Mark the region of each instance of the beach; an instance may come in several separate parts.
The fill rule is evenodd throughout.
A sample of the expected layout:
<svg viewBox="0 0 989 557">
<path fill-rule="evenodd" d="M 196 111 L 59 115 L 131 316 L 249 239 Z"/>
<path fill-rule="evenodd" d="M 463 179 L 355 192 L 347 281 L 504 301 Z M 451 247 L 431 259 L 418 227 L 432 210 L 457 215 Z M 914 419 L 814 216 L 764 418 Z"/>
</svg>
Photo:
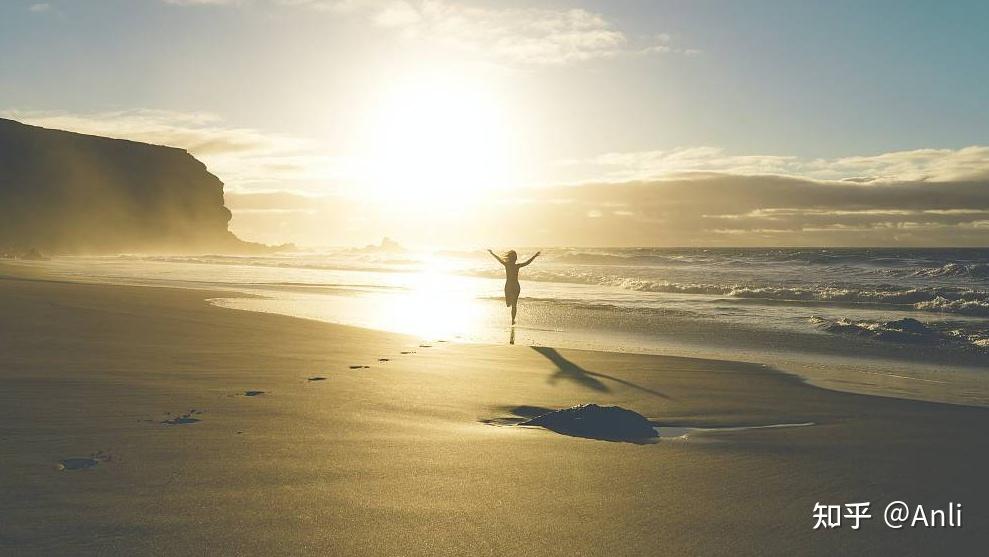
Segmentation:
<svg viewBox="0 0 989 557">
<path fill-rule="evenodd" d="M 3 264 L 0 270 L 0 553 L 21 555 L 84 554 L 526 555 L 851 554 L 975 554 L 989 541 L 986 519 L 989 408 L 846 393 L 823 389 L 766 366 L 721 360 L 501 344 L 465 344 L 213 306 L 207 300 L 230 294 L 206 290 L 87 284 Z M 587 402 L 636 410 L 658 426 L 659 438 L 646 443 L 613 442 L 562 435 L 545 429 L 505 425 L 511 418 Z M 962 527 L 890 529 L 883 521 L 883 507 L 895 500 L 937 508 L 962 504 Z M 872 503 L 861 528 L 814 529 L 814 504 Z"/>
<path fill-rule="evenodd" d="M 0 2 L 0 428 L 0 556 L 602 556 L 964 556 L 989 554 L 989 56 L 989 2 L 831 2 L 431 0 L 34 0 Z"/>
<path fill-rule="evenodd" d="M 279 314 L 409 335 L 484 344 L 515 343 L 597 351 L 643 353 L 756 363 L 797 375 L 818 386 L 857 393 L 989 407 L 989 251 L 982 249 L 832 249 L 544 248 L 538 263 L 523 269 L 519 324 L 512 334 L 503 300 L 504 270 L 483 250 L 387 247 L 324 248 L 259 256 L 215 255 L 180 256 L 170 255 L 59 256 L 47 261 L 17 262 L 18 268 L 62 280 L 103 284 L 166 287 L 216 291 L 210 302 L 223 307 Z"/>
</svg>

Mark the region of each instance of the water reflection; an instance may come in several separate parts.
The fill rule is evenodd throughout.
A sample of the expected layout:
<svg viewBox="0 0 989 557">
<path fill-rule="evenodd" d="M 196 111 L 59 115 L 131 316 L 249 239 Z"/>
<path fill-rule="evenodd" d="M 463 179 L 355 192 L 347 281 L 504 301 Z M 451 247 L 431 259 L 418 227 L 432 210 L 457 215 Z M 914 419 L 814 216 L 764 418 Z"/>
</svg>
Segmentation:
<svg viewBox="0 0 989 557">
<path fill-rule="evenodd" d="M 481 328 L 485 321 L 485 311 L 477 299 L 479 293 L 476 284 L 468 279 L 436 270 L 429 270 L 409 275 L 406 292 L 380 297 L 375 303 L 366 305 L 370 326 L 419 336 L 425 338 L 446 338 L 468 334 Z"/>
</svg>

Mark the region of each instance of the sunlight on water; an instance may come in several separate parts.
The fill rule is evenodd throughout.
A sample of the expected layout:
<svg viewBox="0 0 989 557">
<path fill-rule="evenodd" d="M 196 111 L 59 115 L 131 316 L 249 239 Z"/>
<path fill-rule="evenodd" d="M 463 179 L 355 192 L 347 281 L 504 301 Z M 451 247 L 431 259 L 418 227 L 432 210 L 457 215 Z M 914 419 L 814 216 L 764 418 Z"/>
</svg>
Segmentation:
<svg viewBox="0 0 989 557">
<path fill-rule="evenodd" d="M 541 259 L 523 272 L 518 327 L 510 329 L 510 314 L 503 301 L 504 270 L 484 250 L 428 252 L 385 246 L 254 257 L 207 256 L 189 257 L 130 256 L 106 258 L 62 258 L 33 264 L 54 275 L 76 280 L 126 284 L 201 288 L 224 293 L 212 296 L 214 305 L 273 313 L 413 335 L 427 341 L 443 339 L 459 341 L 644 352 L 767 363 L 838 388 L 989 406 L 984 372 L 989 352 L 989 254 L 983 250 L 702 250 L 546 248 Z"/>
<path fill-rule="evenodd" d="M 401 294 L 380 297 L 366 308 L 370 321 L 376 323 L 375 327 L 419 336 L 425 338 L 444 338 L 460 336 L 481 326 L 485 317 L 485 311 L 476 303 L 477 289 L 471 285 L 469 280 L 445 273 L 434 267 L 409 276 L 408 291 Z"/>
<path fill-rule="evenodd" d="M 476 341 L 501 341 L 507 332 L 509 313 L 500 300 L 503 285 L 500 280 L 471 277 L 457 273 L 462 263 L 441 256 L 431 255 L 422 259 L 415 270 L 377 274 L 377 279 L 369 279 L 366 273 L 342 271 L 349 276 L 335 276 L 341 271 L 317 271 L 323 280 L 342 281 L 352 285 L 345 288 L 327 288 L 309 282 L 320 277 L 307 277 L 305 272 L 286 270 L 281 272 L 294 274 L 289 282 L 296 287 L 271 289 L 263 287 L 247 290 L 265 296 L 246 298 L 237 297 L 214 299 L 212 303 L 225 307 L 282 314 L 412 335 L 426 340 L 453 339 Z M 364 283 L 381 288 L 365 288 Z"/>
</svg>

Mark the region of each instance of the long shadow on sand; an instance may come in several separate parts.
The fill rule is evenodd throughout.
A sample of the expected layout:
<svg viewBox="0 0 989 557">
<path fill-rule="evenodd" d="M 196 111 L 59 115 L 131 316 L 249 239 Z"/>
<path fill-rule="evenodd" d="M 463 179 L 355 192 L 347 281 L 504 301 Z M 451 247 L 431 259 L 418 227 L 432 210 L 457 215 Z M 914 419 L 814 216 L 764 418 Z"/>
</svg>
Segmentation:
<svg viewBox="0 0 989 557">
<path fill-rule="evenodd" d="M 551 384 L 560 379 L 572 381 L 594 390 L 602 392 L 610 392 L 610 388 L 596 378 L 601 378 L 613 381 L 660 398 L 671 399 L 668 395 L 659 392 L 610 375 L 586 370 L 578 365 L 562 356 L 556 349 L 550 347 L 535 346 L 531 348 L 551 361 L 559 369 L 548 379 Z"/>
</svg>

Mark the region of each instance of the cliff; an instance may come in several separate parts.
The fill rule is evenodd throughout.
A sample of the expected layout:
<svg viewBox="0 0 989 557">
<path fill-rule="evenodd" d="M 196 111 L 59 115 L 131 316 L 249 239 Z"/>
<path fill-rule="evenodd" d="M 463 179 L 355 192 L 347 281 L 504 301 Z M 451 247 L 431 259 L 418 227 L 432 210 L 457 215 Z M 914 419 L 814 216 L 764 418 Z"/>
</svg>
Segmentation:
<svg viewBox="0 0 989 557">
<path fill-rule="evenodd" d="M 208 171 L 205 165 L 181 149 L 36 127 L 0 118 L 0 252 L 38 249 L 48 253 L 90 254 L 130 252 L 170 252 L 175 253 L 256 251 L 264 247 L 239 240 L 227 228 L 232 213 L 224 206 L 222 182 Z"/>
</svg>

